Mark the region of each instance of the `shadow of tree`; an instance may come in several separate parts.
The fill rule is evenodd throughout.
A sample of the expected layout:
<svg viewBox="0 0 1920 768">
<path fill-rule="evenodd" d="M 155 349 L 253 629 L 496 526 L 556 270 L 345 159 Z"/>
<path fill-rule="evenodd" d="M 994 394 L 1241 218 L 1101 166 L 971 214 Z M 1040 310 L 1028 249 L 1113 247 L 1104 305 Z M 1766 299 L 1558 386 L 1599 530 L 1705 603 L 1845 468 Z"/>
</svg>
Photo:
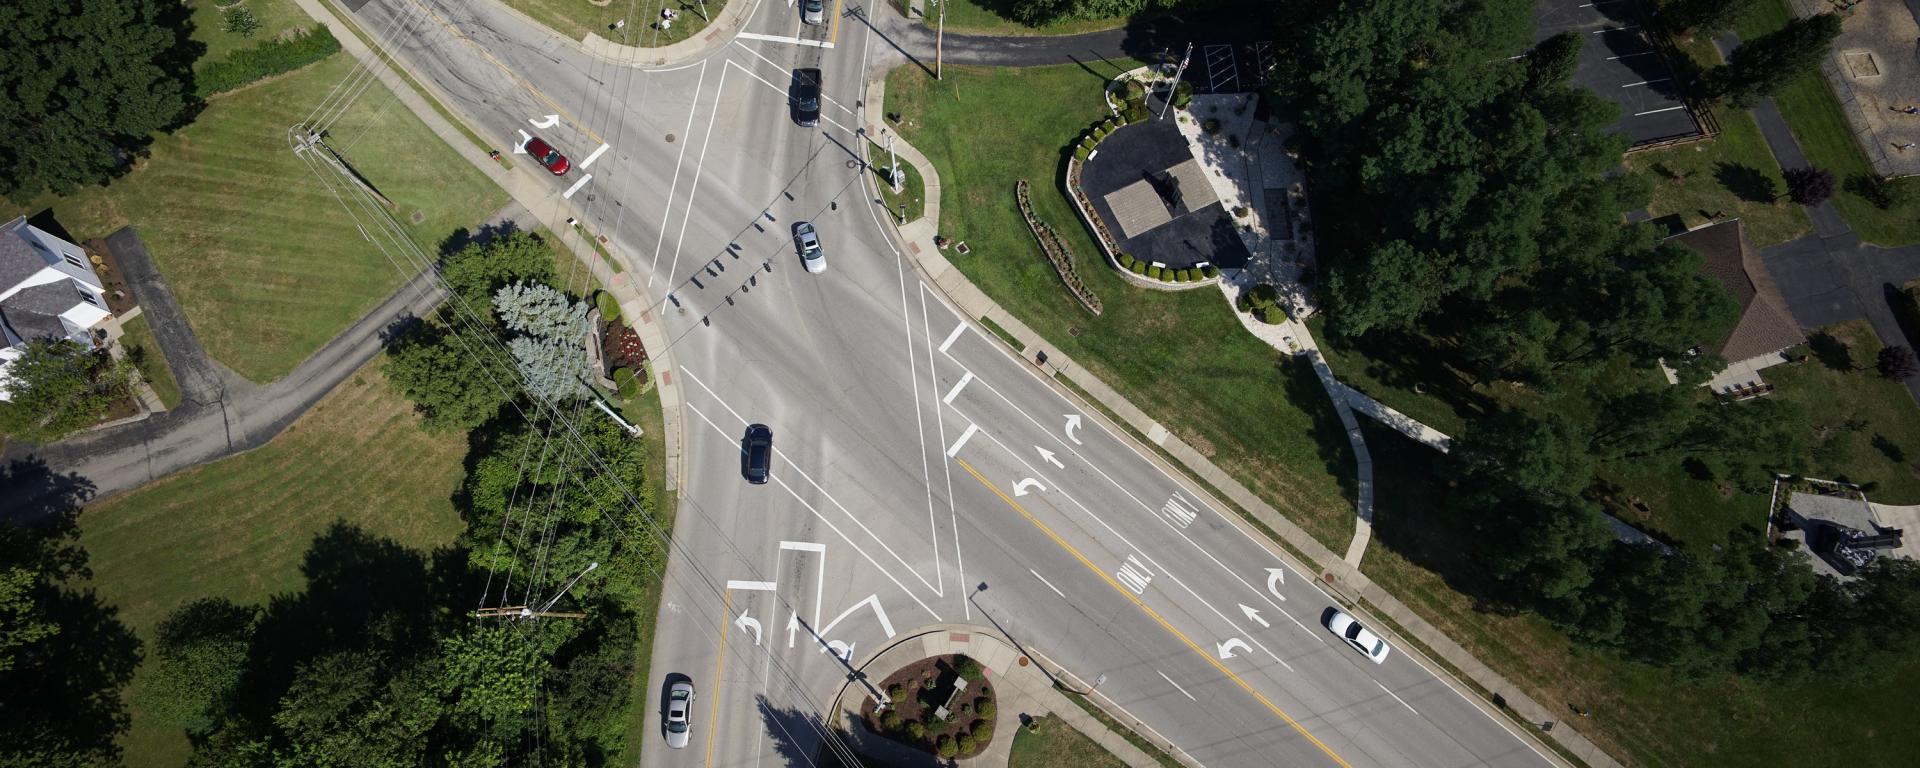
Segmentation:
<svg viewBox="0 0 1920 768">
<path fill-rule="evenodd" d="M 1777 183 L 1773 178 L 1750 166 L 1734 163 L 1720 162 L 1715 164 L 1714 173 L 1716 179 L 1721 185 L 1740 199 L 1751 202 L 1770 203 L 1779 199 L 1781 192 Z"/>
<path fill-rule="evenodd" d="M 76 473 L 56 474 L 44 460 L 34 455 L 11 461 L 0 471 L 0 522 L 11 522 L 31 526 L 71 516 L 84 504 L 93 498 L 97 487 L 91 480 Z"/>
<path fill-rule="evenodd" d="M 1836 372 L 1850 372 L 1856 370 L 1857 366 L 1849 346 L 1838 338 L 1822 330 L 1809 337 L 1808 344 L 1810 350 L 1823 366 Z"/>
</svg>

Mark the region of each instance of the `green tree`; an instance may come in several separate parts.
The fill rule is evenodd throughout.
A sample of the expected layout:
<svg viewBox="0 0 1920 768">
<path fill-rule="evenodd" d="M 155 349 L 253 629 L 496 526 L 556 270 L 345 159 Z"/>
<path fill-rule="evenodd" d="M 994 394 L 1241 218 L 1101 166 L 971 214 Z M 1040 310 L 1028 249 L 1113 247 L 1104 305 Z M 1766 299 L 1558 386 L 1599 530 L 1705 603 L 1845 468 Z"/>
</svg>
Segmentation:
<svg viewBox="0 0 1920 768">
<path fill-rule="evenodd" d="M 154 652 L 140 697 L 142 708 L 163 721 L 199 735 L 213 731 L 231 707 L 249 657 L 257 611 L 222 598 L 202 598 L 179 607 L 162 622 L 156 631 Z"/>
<path fill-rule="evenodd" d="M 1655 17 L 1660 25 L 1669 31 L 1678 34 L 1701 34 L 1710 36 L 1731 29 L 1736 21 L 1753 5 L 1753 0 L 1666 0 L 1660 4 Z"/>
<path fill-rule="evenodd" d="M 436 682 L 440 696 L 449 703 L 448 711 L 451 716 L 466 719 L 498 735 L 517 735 L 527 726 L 526 718 L 534 706 L 548 661 L 523 632 L 502 624 L 485 624 L 450 634 L 441 640 L 439 673 Z"/>
<path fill-rule="evenodd" d="M 516 282 L 532 282 L 551 283 L 555 281 L 552 248 L 533 234 L 521 231 L 511 231 L 491 238 L 483 243 L 471 243 L 446 255 L 440 266 L 442 276 L 450 291 L 461 299 L 476 317 L 471 319 L 489 323 L 493 322 L 491 298 L 498 289 Z"/>
<path fill-rule="evenodd" d="M 285 744 L 274 749 L 275 766 L 310 766 L 314 768 L 409 768 L 423 764 L 429 747 L 427 737 L 442 714 L 431 670 L 410 663 L 396 667 L 381 655 L 350 651 L 332 652 L 301 668 L 271 719 Z"/>
<path fill-rule="evenodd" d="M 496 290 L 493 301 L 496 312 L 505 326 L 512 331 L 534 336 L 578 341 L 583 337 L 587 327 L 586 318 L 589 307 L 583 302 L 576 302 L 561 291 L 541 283 L 516 282 Z"/>
<path fill-rule="evenodd" d="M 419 323 L 400 337 L 388 351 L 388 358 L 383 368 L 391 385 L 411 400 L 429 427 L 436 429 L 473 429 L 495 416 L 514 396 L 517 386 L 515 370 L 493 346 L 494 340 L 463 325 L 456 331 L 437 323 Z"/>
<path fill-rule="evenodd" d="M 52 442 L 101 420 L 114 402 L 130 397 L 138 373 L 128 361 L 114 359 L 105 349 L 90 349 L 67 339 L 37 339 L 28 341 L 21 356 L 3 372 L 11 400 L 0 404 L 0 432 L 38 443 Z"/>
<path fill-rule="evenodd" d="M 0 194 L 22 203 L 49 189 L 62 195 L 84 185 L 104 183 L 130 165 L 130 157 L 145 150 L 154 132 L 169 129 L 188 115 L 192 91 L 192 63 L 205 48 L 188 37 L 187 8 L 170 0 L 99 0 L 91 3 L 62 0 L 14 0 L 0 5 L 0 29 L 6 29 L 9 41 L 0 52 L 0 146 Z"/>
<path fill-rule="evenodd" d="M 1784 28 L 1744 43 L 1734 50 L 1727 63 L 1711 69 L 1703 75 L 1703 82 L 1709 94 L 1743 109 L 1771 95 L 1793 79 L 1814 72 L 1841 31 L 1841 17 L 1832 13 L 1821 13 L 1810 17 L 1792 19 Z"/>
</svg>

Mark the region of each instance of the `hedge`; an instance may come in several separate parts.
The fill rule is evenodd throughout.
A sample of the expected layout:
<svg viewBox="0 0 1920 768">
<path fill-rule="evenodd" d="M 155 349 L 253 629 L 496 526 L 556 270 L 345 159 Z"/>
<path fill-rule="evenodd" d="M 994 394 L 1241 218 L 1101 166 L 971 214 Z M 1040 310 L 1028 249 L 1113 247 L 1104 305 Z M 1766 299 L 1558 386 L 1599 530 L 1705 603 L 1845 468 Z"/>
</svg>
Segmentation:
<svg viewBox="0 0 1920 768">
<path fill-rule="evenodd" d="M 1088 148 L 1084 145 L 1081 145 L 1074 150 L 1074 156 L 1077 161 L 1084 162 L 1088 159 L 1090 152 Z"/>
<path fill-rule="evenodd" d="M 266 41 L 252 47 L 231 52 L 226 59 L 206 65 L 195 74 L 197 96 L 203 98 L 238 88 L 267 77 L 292 71 L 321 60 L 342 49 L 338 41 L 324 26 L 316 26 L 291 37 Z"/>
<path fill-rule="evenodd" d="M 1132 262 L 1130 269 L 1132 272 L 1138 275 L 1145 275 L 1149 265 L 1145 262 L 1136 260 Z"/>
<path fill-rule="evenodd" d="M 1209 265 L 1203 268 L 1203 276 L 1209 279 L 1218 277 L 1219 271 L 1217 267 Z"/>
<path fill-rule="evenodd" d="M 595 297 L 596 305 L 600 312 L 603 319 L 609 322 L 621 318 L 621 311 L 617 300 L 609 293 L 605 291 L 599 291 Z"/>
<path fill-rule="evenodd" d="M 1159 266 L 1150 266 L 1148 270 L 1148 276 L 1153 279 L 1159 280 L 1164 279 L 1164 269 Z"/>
<path fill-rule="evenodd" d="M 611 378 L 615 383 L 617 394 L 623 401 L 637 396 L 639 389 L 635 372 L 631 369 L 622 367 L 615 370 Z"/>
<path fill-rule="evenodd" d="M 1179 269 L 1176 274 L 1176 281 L 1184 283 L 1192 281 L 1193 277 L 1190 269 Z"/>
</svg>

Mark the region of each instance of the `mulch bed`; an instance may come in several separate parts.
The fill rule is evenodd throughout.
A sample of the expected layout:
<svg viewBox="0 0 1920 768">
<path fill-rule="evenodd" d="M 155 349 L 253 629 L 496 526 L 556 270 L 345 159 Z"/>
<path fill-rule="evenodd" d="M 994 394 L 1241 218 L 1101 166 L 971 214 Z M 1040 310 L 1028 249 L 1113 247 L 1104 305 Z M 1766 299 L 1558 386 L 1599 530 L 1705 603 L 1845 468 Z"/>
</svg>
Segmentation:
<svg viewBox="0 0 1920 768">
<path fill-rule="evenodd" d="M 83 246 L 89 255 L 98 257 L 104 262 L 93 270 L 102 282 L 108 306 L 108 311 L 115 315 L 121 315 L 136 306 L 136 300 L 113 254 L 103 239 L 95 238 L 84 242 Z"/>
<path fill-rule="evenodd" d="M 985 750 L 992 740 L 996 700 L 992 685 L 986 679 L 984 668 L 975 661 L 963 655 L 948 655 L 916 661 L 887 677 L 878 687 L 894 703 L 884 712 L 877 712 L 871 699 L 862 706 L 862 718 L 870 731 L 931 754 L 961 758 L 971 757 Z M 947 703 L 963 673 L 968 680 L 966 690 L 953 701 L 953 712 L 944 720 L 936 716 L 937 708 Z M 943 754 L 938 747 L 943 739 L 953 746 L 952 754 Z M 958 749 L 963 734 L 968 736 L 967 749 Z"/>
<path fill-rule="evenodd" d="M 645 365 L 649 358 L 636 332 L 622 322 L 617 321 L 607 323 L 602 338 L 602 346 L 605 356 L 606 374 L 611 376 L 614 371 L 621 368 L 627 368 L 638 373 L 645 371 Z"/>
</svg>

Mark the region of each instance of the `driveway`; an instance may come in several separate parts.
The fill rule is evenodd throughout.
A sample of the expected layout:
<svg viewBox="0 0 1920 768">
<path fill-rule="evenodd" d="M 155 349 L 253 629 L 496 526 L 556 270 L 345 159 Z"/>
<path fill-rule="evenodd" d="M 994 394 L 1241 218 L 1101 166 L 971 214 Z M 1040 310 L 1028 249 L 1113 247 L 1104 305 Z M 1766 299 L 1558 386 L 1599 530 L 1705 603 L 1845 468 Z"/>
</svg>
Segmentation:
<svg viewBox="0 0 1920 768">
<path fill-rule="evenodd" d="M 384 349 L 390 328 L 435 309 L 445 295 L 426 274 L 416 275 L 379 306 L 279 380 L 263 386 L 251 383 L 207 356 L 137 233 L 130 226 L 107 238 L 182 388 L 182 405 L 142 421 L 85 432 L 48 446 L 11 442 L 0 457 L 7 467 L 0 475 L 0 518 L 30 521 L 61 506 L 53 500 L 87 494 L 92 502 L 131 490 L 184 469 L 256 448 L 270 441 L 342 381 Z M 516 203 L 489 220 L 494 225 L 532 219 Z"/>
</svg>

